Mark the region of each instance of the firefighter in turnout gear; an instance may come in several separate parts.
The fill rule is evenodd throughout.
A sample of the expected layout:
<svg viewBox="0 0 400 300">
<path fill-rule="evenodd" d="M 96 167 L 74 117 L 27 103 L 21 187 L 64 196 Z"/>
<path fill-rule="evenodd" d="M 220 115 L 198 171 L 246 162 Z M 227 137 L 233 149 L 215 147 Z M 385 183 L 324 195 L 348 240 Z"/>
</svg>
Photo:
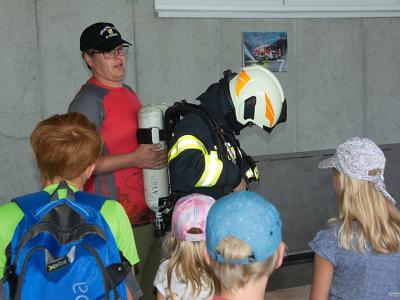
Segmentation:
<svg viewBox="0 0 400 300">
<path fill-rule="evenodd" d="M 165 132 L 169 150 L 168 155 L 171 189 L 179 197 L 195 192 L 207 195 L 217 199 L 226 194 L 248 188 L 249 182 L 258 180 L 259 176 L 256 164 L 253 159 L 244 152 L 235 136 L 245 127 L 254 124 L 269 132 L 279 123 L 286 121 L 286 103 L 280 83 L 270 71 L 261 66 L 252 66 L 241 69 L 238 73 L 224 72 L 224 77 L 218 82 L 213 84 L 202 94 L 196 99 L 200 101 L 199 105 L 190 104 L 184 101 L 176 103 L 165 112 Z"/>
</svg>

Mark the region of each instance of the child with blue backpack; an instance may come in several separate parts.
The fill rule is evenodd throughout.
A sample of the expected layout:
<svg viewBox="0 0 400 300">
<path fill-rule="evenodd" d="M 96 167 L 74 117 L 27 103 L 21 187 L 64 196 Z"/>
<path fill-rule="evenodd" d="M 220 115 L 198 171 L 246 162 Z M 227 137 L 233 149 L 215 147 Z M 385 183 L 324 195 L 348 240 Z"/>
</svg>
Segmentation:
<svg viewBox="0 0 400 300">
<path fill-rule="evenodd" d="M 92 194 L 81 192 L 85 181 L 90 177 L 96 161 L 102 153 L 102 141 L 95 126 L 84 115 L 77 113 L 69 113 L 62 115 L 55 115 L 38 123 L 30 138 L 34 156 L 40 173 L 40 179 L 43 191 L 16 198 L 0 207 L 0 275 L 3 294 L 0 298 L 13 299 L 137 299 L 142 295 L 132 271 L 132 266 L 139 261 L 130 222 L 122 206 L 116 201 Z"/>
<path fill-rule="evenodd" d="M 318 167 L 333 169 L 333 186 L 337 196 L 339 211 L 338 217 L 329 221 L 327 227 L 319 231 L 309 245 L 315 251 L 314 276 L 311 291 L 310 300 L 339 299 L 366 300 L 387 299 L 397 299 L 400 295 L 400 213 L 396 206 L 396 202 L 386 189 L 384 181 L 384 173 L 386 158 L 381 150 L 371 139 L 355 137 L 347 140 L 338 146 L 334 155 L 320 163 Z"/>
</svg>

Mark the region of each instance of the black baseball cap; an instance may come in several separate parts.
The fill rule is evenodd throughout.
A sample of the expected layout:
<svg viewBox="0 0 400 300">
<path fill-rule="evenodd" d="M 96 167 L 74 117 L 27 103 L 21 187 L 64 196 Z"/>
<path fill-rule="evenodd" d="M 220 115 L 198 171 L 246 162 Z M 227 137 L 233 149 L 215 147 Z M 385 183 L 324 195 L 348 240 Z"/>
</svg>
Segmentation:
<svg viewBox="0 0 400 300">
<path fill-rule="evenodd" d="M 122 44 L 130 45 L 132 44 L 121 38 L 121 35 L 112 23 L 99 22 L 91 25 L 84 30 L 81 35 L 80 40 L 80 51 L 84 52 L 90 49 L 93 49 L 101 51 L 110 51 Z"/>
</svg>

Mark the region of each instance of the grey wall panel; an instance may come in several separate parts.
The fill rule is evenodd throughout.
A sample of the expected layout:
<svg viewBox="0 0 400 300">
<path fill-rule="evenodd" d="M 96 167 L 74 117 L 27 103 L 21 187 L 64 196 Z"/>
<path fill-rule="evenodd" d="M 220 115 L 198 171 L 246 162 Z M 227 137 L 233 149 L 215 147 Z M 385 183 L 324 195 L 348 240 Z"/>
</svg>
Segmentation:
<svg viewBox="0 0 400 300">
<path fill-rule="evenodd" d="M 379 143 L 397 143 L 400 139 L 400 55 L 398 54 L 400 49 L 400 18 L 392 18 L 388 19 L 367 19 L 364 21 L 365 25 L 365 44 L 364 48 L 365 56 L 365 73 L 366 81 L 365 85 L 366 93 L 366 126 L 365 130 L 366 136 L 370 137 Z"/>
<path fill-rule="evenodd" d="M 89 0 L 84 2 L 76 0 L 71 1 L 55 0 L 38 0 L 38 24 L 39 30 L 38 41 L 40 49 L 39 54 L 39 67 L 42 78 L 41 90 L 44 103 L 44 115 L 48 116 L 55 113 L 66 112 L 68 106 L 83 83 L 89 78 L 90 74 L 81 57 L 81 53 L 79 49 L 79 38 L 83 29 L 95 22 L 103 21 L 113 23 L 126 41 L 133 41 L 133 25 L 134 21 L 133 14 L 133 3 L 129 1 L 117 0 L 118 1 Z M 130 85 L 135 86 L 135 68 L 134 49 L 131 49 L 127 63 L 127 73 L 126 82 Z"/>
<path fill-rule="evenodd" d="M 36 63 L 38 51 L 37 46 L 37 29 L 35 19 L 35 4 L 31 1 L 6 1 L 1 5 L 0 14 L 0 21 L 2 30 L 0 30 L 1 49 L 0 62 L 1 67 L 0 72 L 0 134 L 18 138 L 29 136 L 30 129 L 40 114 L 41 110 L 41 104 L 39 100 L 39 76 Z"/>
<path fill-rule="evenodd" d="M 317 231 L 325 226 L 328 219 L 337 216 L 337 202 L 332 183 L 332 172 L 328 170 L 322 170 L 317 167 L 319 162 L 333 154 L 335 150 L 321 150 L 323 151 L 302 152 L 285 154 L 262 156 L 257 157 L 260 174 L 260 182 L 251 185 L 253 191 L 260 193 L 277 206 L 281 213 L 283 224 L 283 238 L 288 247 L 289 253 L 308 249 L 308 243 Z M 398 183 L 400 179 L 400 144 L 381 146 L 387 158 L 386 181 L 387 188 L 394 198 L 400 200 L 400 187 Z"/>
<path fill-rule="evenodd" d="M 383 150 L 387 159 L 385 171 L 385 179 L 386 187 L 388 191 L 397 202 L 399 203 L 398 207 L 400 207 L 400 186 L 399 181 L 400 183 L 400 144 L 388 144 L 381 147 Z"/>
<path fill-rule="evenodd" d="M 215 21 L 205 20 L 164 20 L 152 19 L 143 21 L 140 19 L 135 25 L 135 39 L 137 50 L 137 69 L 138 93 L 143 104 L 166 102 L 171 103 L 184 99 L 192 101 L 204 91 L 210 84 L 218 79 L 218 62 L 217 29 Z"/>
<path fill-rule="evenodd" d="M 7 138 L 1 137 L 0 140 L 0 189 L 0 204 L 6 201 L 8 201 L 17 196 L 33 192 L 39 190 L 39 176 L 35 167 L 35 162 L 32 156 L 32 152 L 27 138 L 19 139 L 8 137 Z"/>
<path fill-rule="evenodd" d="M 38 187 L 31 172 L 33 170 L 30 166 L 32 159 L 29 143 L 29 137 L 31 130 L 41 116 L 42 104 L 39 97 L 39 76 L 37 66 L 37 30 L 35 15 L 35 1 L 22 1 L 0 1 L 0 22 L 1 26 L 0 35 L 0 47 L 1 51 L 0 60 L 0 164 L 0 202 L 4 201 L 17 194 Z"/>
<path fill-rule="evenodd" d="M 363 33 L 362 20 L 358 19 L 340 20 L 305 20 L 297 21 L 296 30 L 296 55 L 297 71 L 296 81 L 297 87 L 297 151 L 303 151 L 333 148 L 346 137 L 363 134 L 363 114 L 364 104 L 363 79 L 363 51 L 362 37 Z"/>
<path fill-rule="evenodd" d="M 257 157 L 259 161 L 258 165 L 260 172 L 260 182 L 252 185 L 252 190 L 263 195 L 269 200 L 275 204 L 280 211 L 283 223 L 283 238 L 288 247 L 288 252 L 300 251 L 308 248 L 307 243 L 313 236 L 316 231 L 324 226 L 328 218 L 335 216 L 337 211 L 335 198 L 332 186 L 331 172 L 327 171 L 322 171 L 317 168 L 318 162 L 323 159 L 323 153 L 333 153 L 330 151 L 323 152 L 305 152 L 294 154 L 265 156 Z"/>
</svg>

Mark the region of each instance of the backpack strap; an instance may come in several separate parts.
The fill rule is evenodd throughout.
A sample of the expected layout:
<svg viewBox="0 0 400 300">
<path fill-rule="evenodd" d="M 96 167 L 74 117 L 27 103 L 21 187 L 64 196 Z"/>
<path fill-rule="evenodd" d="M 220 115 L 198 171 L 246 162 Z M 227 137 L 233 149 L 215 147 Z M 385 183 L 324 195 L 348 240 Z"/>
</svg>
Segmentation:
<svg viewBox="0 0 400 300">
<path fill-rule="evenodd" d="M 100 211 L 103 205 L 108 198 L 98 195 L 90 193 L 78 191 L 75 194 L 75 201 L 81 204 L 83 204 L 91 207 L 96 210 Z"/>
<path fill-rule="evenodd" d="M 43 206 L 52 200 L 57 200 L 53 199 L 57 194 L 58 187 L 52 195 L 44 191 L 42 191 L 22 196 L 12 199 L 12 202 L 15 202 L 25 214 L 39 207 Z M 106 197 L 90 193 L 83 192 L 77 191 L 71 198 L 79 203 L 89 206 L 96 210 L 100 211 L 101 208 L 107 199 Z M 67 196 L 68 200 L 71 197 Z M 61 188 L 65 188 L 62 185 Z"/>
<path fill-rule="evenodd" d="M 57 187 L 51 195 L 51 201 L 55 201 L 60 199 L 59 194 L 58 195 L 59 190 L 63 190 L 65 189 L 67 194 L 66 197 L 68 199 L 73 201 L 75 200 L 75 196 L 74 192 L 71 188 L 67 183 L 67 182 L 63 180 L 61 181 L 60 181 Z"/>
<path fill-rule="evenodd" d="M 16 203 L 24 213 L 25 214 L 26 214 L 39 207 L 44 205 L 50 201 L 50 196 L 47 192 L 43 191 L 39 191 L 41 192 L 38 192 L 22 196 L 12 199 L 11 201 Z"/>
<path fill-rule="evenodd" d="M 51 200 L 59 200 L 58 193 L 57 193 L 59 189 L 66 189 L 67 193 L 67 197 L 68 199 L 84 205 L 89 206 L 99 211 L 107 199 L 106 197 L 94 194 L 78 191 L 74 193 L 74 192 L 65 181 L 60 181 L 59 185 L 58 186 L 51 196 Z"/>
</svg>

